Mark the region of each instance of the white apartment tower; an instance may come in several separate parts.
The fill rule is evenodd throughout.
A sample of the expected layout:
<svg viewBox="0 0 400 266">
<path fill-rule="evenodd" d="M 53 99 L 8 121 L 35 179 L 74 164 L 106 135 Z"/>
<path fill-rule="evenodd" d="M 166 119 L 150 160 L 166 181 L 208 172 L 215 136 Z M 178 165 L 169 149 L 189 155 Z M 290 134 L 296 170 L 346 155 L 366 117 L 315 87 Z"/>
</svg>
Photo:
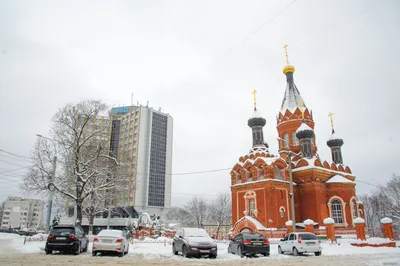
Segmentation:
<svg viewBox="0 0 400 266">
<path fill-rule="evenodd" d="M 1 221 L 1 228 L 35 228 L 37 229 L 42 227 L 42 222 L 44 202 L 40 200 L 24 198 L 20 197 L 9 196 L 3 204 L 3 213 Z"/>
<path fill-rule="evenodd" d="M 111 120 L 110 151 L 125 167 L 125 173 L 124 177 L 126 189 L 118 192 L 116 201 L 123 206 L 132 206 L 138 213 L 145 212 L 152 214 L 165 215 L 168 210 L 171 206 L 171 182 L 172 160 L 173 118 L 169 115 L 145 106 L 127 106 L 123 107 L 111 108 Z"/>
</svg>

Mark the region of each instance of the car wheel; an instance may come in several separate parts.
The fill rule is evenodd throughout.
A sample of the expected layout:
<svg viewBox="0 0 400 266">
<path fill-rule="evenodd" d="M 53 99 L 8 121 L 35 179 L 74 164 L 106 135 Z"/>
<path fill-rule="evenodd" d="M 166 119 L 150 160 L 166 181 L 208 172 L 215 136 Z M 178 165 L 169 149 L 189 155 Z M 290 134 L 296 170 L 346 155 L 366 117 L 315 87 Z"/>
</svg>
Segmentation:
<svg viewBox="0 0 400 266">
<path fill-rule="evenodd" d="M 75 255 L 79 255 L 81 251 L 81 248 L 80 243 L 79 243 L 74 253 Z"/>
<path fill-rule="evenodd" d="M 189 258 L 191 257 L 191 255 L 188 247 L 185 245 L 184 247 L 183 245 L 182 252 L 184 257 Z"/>
<path fill-rule="evenodd" d="M 315 252 L 315 256 L 320 256 L 322 252 L 320 250 L 319 252 Z"/>
<path fill-rule="evenodd" d="M 278 246 L 278 254 L 283 254 L 283 252 L 280 246 Z"/>
<path fill-rule="evenodd" d="M 217 258 L 217 254 L 213 255 L 213 254 L 208 256 L 210 257 L 208 258 L 212 259 L 216 259 Z"/>
<path fill-rule="evenodd" d="M 295 248 L 294 246 L 293 251 L 294 256 L 298 256 L 299 254 L 299 253 L 296 247 Z"/>
<path fill-rule="evenodd" d="M 97 254 L 96 250 L 95 252 L 94 250 L 92 253 L 92 256 L 96 256 Z"/>
<path fill-rule="evenodd" d="M 88 248 L 88 243 L 86 243 L 86 245 L 84 249 L 83 248 L 82 252 L 87 252 Z"/>
<path fill-rule="evenodd" d="M 119 257 L 123 257 L 124 255 L 124 248 L 123 250 L 120 254 L 119 252 L 118 255 Z"/>
<path fill-rule="evenodd" d="M 173 244 L 172 249 L 174 255 L 178 255 L 178 252 L 175 247 L 175 244 Z"/>
<path fill-rule="evenodd" d="M 46 255 L 51 254 L 52 254 L 52 250 L 50 250 L 46 249 L 45 252 Z"/>
<path fill-rule="evenodd" d="M 263 253 L 261 254 L 265 257 L 269 256 L 269 253 Z"/>
<path fill-rule="evenodd" d="M 239 257 L 244 257 L 244 254 L 243 256 L 242 251 L 240 246 L 238 246 L 237 250 L 237 254 L 241 256 Z"/>
</svg>

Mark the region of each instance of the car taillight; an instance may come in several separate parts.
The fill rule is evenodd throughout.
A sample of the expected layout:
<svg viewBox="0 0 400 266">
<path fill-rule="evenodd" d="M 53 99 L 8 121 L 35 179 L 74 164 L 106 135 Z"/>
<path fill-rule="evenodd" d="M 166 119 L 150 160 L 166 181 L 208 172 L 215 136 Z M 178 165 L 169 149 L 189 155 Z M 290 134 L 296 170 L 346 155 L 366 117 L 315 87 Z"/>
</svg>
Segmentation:
<svg viewBox="0 0 400 266">
<path fill-rule="evenodd" d="M 302 242 L 301 239 L 300 235 L 298 235 L 298 243 L 301 243 Z"/>
<path fill-rule="evenodd" d="M 243 244 L 249 245 L 250 243 L 251 245 L 251 241 L 246 239 L 247 240 L 243 240 Z"/>
<path fill-rule="evenodd" d="M 76 240 L 77 239 L 75 235 L 69 235 L 69 239 L 74 240 Z"/>
<path fill-rule="evenodd" d="M 264 244 L 269 244 L 269 240 L 267 239 L 265 239 L 264 242 Z"/>
<path fill-rule="evenodd" d="M 321 241 L 322 240 L 318 239 L 318 243 L 321 243 Z"/>
<path fill-rule="evenodd" d="M 123 238 L 120 238 L 115 241 L 118 243 L 122 243 L 123 242 Z"/>
<path fill-rule="evenodd" d="M 48 239 L 50 239 L 54 238 L 54 235 L 50 235 L 49 234 Z"/>
<path fill-rule="evenodd" d="M 93 241 L 94 242 L 99 242 L 99 239 L 98 238 L 94 238 Z"/>
</svg>

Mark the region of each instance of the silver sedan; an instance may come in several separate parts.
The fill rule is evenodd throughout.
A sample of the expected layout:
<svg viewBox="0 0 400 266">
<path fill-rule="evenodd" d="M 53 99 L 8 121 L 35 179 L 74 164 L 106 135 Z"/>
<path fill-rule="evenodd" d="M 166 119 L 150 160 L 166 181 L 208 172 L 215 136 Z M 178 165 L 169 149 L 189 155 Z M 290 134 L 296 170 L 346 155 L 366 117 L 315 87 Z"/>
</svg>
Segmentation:
<svg viewBox="0 0 400 266">
<path fill-rule="evenodd" d="M 129 241 L 126 236 L 122 230 L 102 230 L 93 239 L 92 251 L 92 255 L 95 256 L 99 253 L 117 253 L 121 257 L 129 252 Z"/>
</svg>

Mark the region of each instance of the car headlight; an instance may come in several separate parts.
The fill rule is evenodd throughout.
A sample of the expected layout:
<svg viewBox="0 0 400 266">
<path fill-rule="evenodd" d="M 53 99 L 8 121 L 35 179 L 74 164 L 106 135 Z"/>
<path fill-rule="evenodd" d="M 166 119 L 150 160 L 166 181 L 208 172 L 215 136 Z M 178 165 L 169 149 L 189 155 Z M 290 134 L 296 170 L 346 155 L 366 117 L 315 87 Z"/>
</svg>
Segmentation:
<svg viewBox="0 0 400 266">
<path fill-rule="evenodd" d="M 197 250 L 197 248 L 193 247 L 190 248 L 193 250 Z"/>
<path fill-rule="evenodd" d="M 217 248 L 215 247 L 213 247 L 212 250 L 217 250 Z"/>
</svg>

